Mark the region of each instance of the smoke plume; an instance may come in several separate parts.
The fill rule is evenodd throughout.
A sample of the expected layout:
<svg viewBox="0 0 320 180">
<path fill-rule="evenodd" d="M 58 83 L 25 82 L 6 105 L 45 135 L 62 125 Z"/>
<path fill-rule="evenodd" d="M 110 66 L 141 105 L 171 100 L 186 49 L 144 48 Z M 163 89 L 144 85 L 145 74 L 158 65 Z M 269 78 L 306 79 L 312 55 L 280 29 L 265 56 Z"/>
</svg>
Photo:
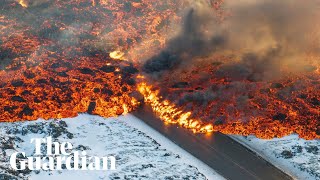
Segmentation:
<svg viewBox="0 0 320 180">
<path fill-rule="evenodd" d="M 221 72 L 216 75 L 222 75 L 231 74 L 234 69 L 243 68 L 248 73 L 248 78 L 254 81 L 279 77 L 284 69 L 294 73 L 303 71 L 313 69 L 312 65 L 319 64 L 319 59 L 309 62 L 306 54 L 312 54 L 319 57 L 320 51 L 320 41 L 319 34 L 316 33 L 319 29 L 316 24 L 317 19 L 319 19 L 319 2 L 315 1 L 286 0 L 280 1 L 264 0 L 262 1 L 250 0 L 243 0 L 239 1 L 229 0 L 224 5 L 224 10 L 232 13 L 222 21 L 217 16 L 213 9 L 199 2 L 186 13 L 184 24 L 179 35 L 169 41 L 165 49 L 145 62 L 143 69 L 146 73 L 157 74 L 169 70 L 176 70 L 181 67 L 186 68 L 185 64 L 194 65 L 199 59 L 217 54 L 222 54 L 231 55 L 232 67 L 226 61 L 221 71 L 232 71 L 227 73 Z"/>
</svg>

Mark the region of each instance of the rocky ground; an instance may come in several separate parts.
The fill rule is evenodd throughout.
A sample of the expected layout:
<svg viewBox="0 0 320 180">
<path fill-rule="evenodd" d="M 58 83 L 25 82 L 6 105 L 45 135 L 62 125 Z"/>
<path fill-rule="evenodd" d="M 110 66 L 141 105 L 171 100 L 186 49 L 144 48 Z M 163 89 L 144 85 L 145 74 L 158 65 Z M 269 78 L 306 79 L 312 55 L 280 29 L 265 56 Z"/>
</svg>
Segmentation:
<svg viewBox="0 0 320 180">
<path fill-rule="evenodd" d="M 40 120 L 29 122 L 0 123 L 0 180 L 7 179 L 65 179 L 69 178 L 88 179 L 185 179 L 217 179 L 223 179 L 213 171 L 207 168 L 181 149 L 158 137 L 159 142 L 154 139 L 155 133 L 148 131 L 149 135 L 140 130 L 147 127 L 137 128 L 129 124 L 138 120 L 131 120 L 135 117 L 129 115 L 117 118 L 111 118 L 107 119 L 96 116 L 86 115 L 82 114 L 75 118 L 71 118 L 59 120 Z M 75 150 L 85 150 L 89 156 L 96 156 L 100 157 L 114 155 L 116 158 L 117 171 L 70 171 L 66 170 L 56 171 L 32 171 L 28 170 L 18 171 L 13 171 L 9 164 L 10 155 L 15 152 L 26 152 L 27 156 L 32 156 L 35 152 L 34 144 L 30 144 L 30 138 L 44 138 L 52 135 L 54 141 L 63 142 L 71 142 Z M 128 125 L 125 121 L 130 121 Z"/>
</svg>

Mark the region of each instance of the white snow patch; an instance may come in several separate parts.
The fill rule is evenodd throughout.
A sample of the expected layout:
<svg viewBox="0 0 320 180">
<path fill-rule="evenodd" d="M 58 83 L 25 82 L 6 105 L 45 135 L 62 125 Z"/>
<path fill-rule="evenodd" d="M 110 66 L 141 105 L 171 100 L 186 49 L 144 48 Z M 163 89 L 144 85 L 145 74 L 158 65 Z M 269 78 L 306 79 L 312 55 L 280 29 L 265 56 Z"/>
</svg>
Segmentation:
<svg viewBox="0 0 320 180">
<path fill-rule="evenodd" d="M 125 117 L 127 118 L 121 118 L 120 120 L 125 122 L 127 124 L 147 134 L 152 134 L 152 138 L 167 149 L 168 150 L 182 155 L 181 157 L 184 162 L 188 164 L 191 164 L 198 168 L 200 172 L 204 174 L 209 180 L 217 179 L 224 179 L 219 175 L 214 171 L 214 170 L 204 163 L 198 159 L 196 158 L 188 152 L 183 149 L 176 144 L 169 140 L 164 136 L 155 130 L 151 128 L 145 123 L 139 119 L 134 116 L 129 114 Z"/>
<path fill-rule="evenodd" d="M 288 174 L 292 175 L 293 179 L 300 179 L 309 180 L 320 179 L 320 140 L 307 140 L 299 138 L 295 133 L 294 135 L 287 136 L 282 138 L 275 138 L 270 140 L 266 140 L 260 139 L 254 136 L 250 136 L 244 137 L 235 135 L 229 136 L 254 151 L 262 157 L 274 165 Z"/>
<path fill-rule="evenodd" d="M 14 149 L 4 149 L 7 153 L 0 153 L 0 173 L 4 173 L 11 174 L 5 168 L 1 170 L 1 167 L 9 167 L 9 158 L 10 154 L 17 151 L 26 153 L 28 157 L 34 155 L 34 145 L 29 143 L 31 138 L 41 138 L 56 135 L 55 141 L 72 143 L 74 148 L 85 147 L 88 155 L 101 157 L 113 155 L 117 158 L 117 171 L 72 171 L 68 170 L 56 171 L 36 171 L 26 174 L 21 173 L 14 175 L 21 178 L 36 179 L 77 179 L 81 180 L 112 179 L 193 179 L 195 180 L 204 179 L 215 180 L 224 179 L 213 170 L 169 140 L 154 130 L 149 127 L 140 120 L 129 114 L 115 118 L 105 118 L 84 114 L 82 114 L 74 118 L 67 118 L 59 120 L 43 120 L 8 123 L 0 123 L 0 144 L 6 144 L 8 139 L 13 138 Z"/>
</svg>

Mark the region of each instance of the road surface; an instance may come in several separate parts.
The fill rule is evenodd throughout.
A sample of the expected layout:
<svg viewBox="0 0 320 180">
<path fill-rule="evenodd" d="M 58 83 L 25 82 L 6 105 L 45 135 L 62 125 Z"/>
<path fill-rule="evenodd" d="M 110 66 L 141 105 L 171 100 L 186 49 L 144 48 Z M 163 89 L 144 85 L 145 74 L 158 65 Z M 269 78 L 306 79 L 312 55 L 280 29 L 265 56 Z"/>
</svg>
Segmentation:
<svg viewBox="0 0 320 180">
<path fill-rule="evenodd" d="M 218 172 L 219 174 L 227 179 L 234 180 L 288 180 L 292 178 L 284 173 L 252 151 L 227 136 L 220 133 L 204 134 L 195 134 L 188 130 L 175 125 L 166 125 L 152 112 L 151 108 L 145 105 L 132 114 L 137 117 L 175 143 L 199 159 Z"/>
</svg>

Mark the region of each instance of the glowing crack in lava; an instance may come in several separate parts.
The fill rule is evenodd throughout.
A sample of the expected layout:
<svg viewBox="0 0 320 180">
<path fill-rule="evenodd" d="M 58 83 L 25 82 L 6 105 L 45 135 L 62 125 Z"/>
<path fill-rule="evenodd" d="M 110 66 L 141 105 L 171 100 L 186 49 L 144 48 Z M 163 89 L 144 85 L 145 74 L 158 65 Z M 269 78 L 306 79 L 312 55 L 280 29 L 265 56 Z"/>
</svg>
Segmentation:
<svg viewBox="0 0 320 180">
<path fill-rule="evenodd" d="M 290 33 L 283 34 L 282 28 L 275 28 L 280 24 L 269 21 L 268 16 L 263 16 L 264 21 L 257 21 L 245 16 L 232 16 L 233 13 L 246 12 L 251 17 L 261 17 L 254 15 L 267 9 L 256 6 L 248 11 L 242 6 L 232 4 L 231 13 L 223 8 L 226 1 L 148 0 L 138 0 L 129 2 L 122 0 L 50 0 L 5 0 L 0 6 L 0 99 L 0 121 L 28 120 L 70 117 L 86 112 L 106 117 L 121 115 L 133 111 L 141 105 L 143 101 L 151 106 L 156 114 L 167 123 L 180 125 L 197 133 L 204 133 L 219 131 L 228 134 L 255 135 L 261 138 L 272 138 L 297 133 L 305 139 L 320 138 L 320 86 L 318 30 L 306 34 L 313 39 L 311 46 L 298 38 L 296 42 L 291 42 L 292 37 L 300 36 L 299 27 L 289 28 Z M 282 11 L 291 15 L 291 10 L 283 10 L 283 3 L 265 3 L 274 9 L 274 17 L 289 17 L 276 13 Z M 256 28 L 243 28 L 243 21 L 235 18 L 245 18 L 247 23 L 262 25 Z M 281 19 L 282 24 L 292 25 L 292 19 Z M 220 28 L 225 26 L 243 34 L 239 34 Z M 305 28 L 310 24 L 312 19 L 304 18 Z M 294 59 L 304 59 L 302 54 L 306 55 L 308 60 L 301 62 Z M 253 33 L 247 29 L 252 29 L 258 32 Z M 215 17 L 212 24 L 211 16 Z M 308 13 L 302 16 L 310 17 Z M 279 5 L 281 11 L 276 10 Z M 299 15 L 292 18 L 299 19 Z M 248 49 L 253 51 L 244 53 Z"/>
</svg>

